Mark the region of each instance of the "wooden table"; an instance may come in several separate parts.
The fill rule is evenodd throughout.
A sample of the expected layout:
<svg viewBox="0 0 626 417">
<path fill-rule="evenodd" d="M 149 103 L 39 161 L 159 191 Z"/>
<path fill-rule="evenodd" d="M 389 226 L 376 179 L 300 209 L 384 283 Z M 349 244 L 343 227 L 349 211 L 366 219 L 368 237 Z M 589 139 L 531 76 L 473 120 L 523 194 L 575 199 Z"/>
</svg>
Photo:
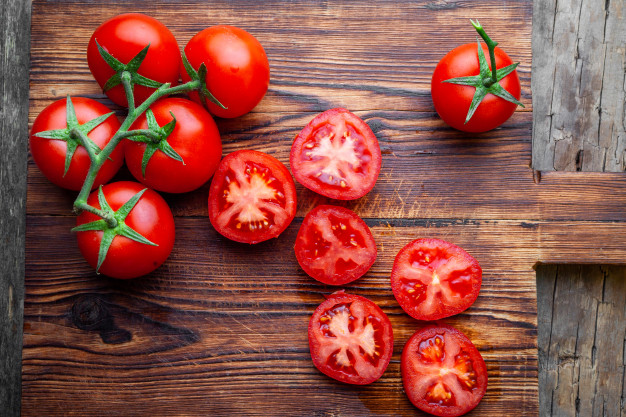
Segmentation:
<svg viewBox="0 0 626 417">
<path fill-rule="evenodd" d="M 176 216 L 177 244 L 168 262 L 152 275 L 125 283 L 96 276 L 82 259 L 70 230 L 75 220 L 70 214 L 73 195 L 49 184 L 29 159 L 26 216 L 25 294 L 21 294 L 19 266 L 9 282 L 9 322 L 21 325 L 20 300 L 24 300 L 24 336 L 21 408 L 23 415 L 103 414 L 215 415 L 419 415 L 403 394 L 398 361 L 404 343 L 420 324 L 403 313 L 390 292 L 388 278 L 395 253 L 417 236 L 441 237 L 463 246 L 481 262 L 485 274 L 481 294 L 473 308 L 445 322 L 461 328 L 476 344 L 487 361 L 490 383 L 486 397 L 472 415 L 536 415 L 538 410 L 537 371 L 537 297 L 534 266 L 538 263 L 623 263 L 626 253 L 626 179 L 620 174 L 549 172 L 530 169 L 534 104 L 531 100 L 531 2 L 473 1 L 471 10 L 461 3 L 444 1 L 424 2 L 319 2 L 265 3 L 262 9 L 246 1 L 203 4 L 200 10 L 188 2 L 115 4 L 105 7 L 101 2 L 33 2 L 29 122 L 50 102 L 69 93 L 106 100 L 90 76 L 83 51 L 93 28 L 112 14 L 138 9 L 163 21 L 183 44 L 201 28 L 218 23 L 234 24 L 252 32 L 266 48 L 272 70 L 271 88 L 261 105 L 241 119 L 218 121 L 226 153 L 248 147 L 268 152 L 287 164 L 291 139 L 315 114 L 332 107 L 345 106 L 364 118 L 378 136 L 383 154 L 383 168 L 376 188 L 364 198 L 345 204 L 364 217 L 378 243 L 379 257 L 368 275 L 345 288 L 377 302 L 392 320 L 396 342 L 391 365 L 381 380 L 367 387 L 344 386 L 323 376 L 310 363 L 305 328 L 312 311 L 333 288 L 317 284 L 299 269 L 291 248 L 303 216 L 315 205 L 326 201 L 298 185 L 298 216 L 281 238 L 251 248 L 225 240 L 210 227 L 206 214 L 207 186 L 184 196 L 166 196 Z M 476 37 L 466 18 L 477 17 L 519 65 L 525 109 L 521 109 L 500 129 L 481 135 L 466 135 L 448 128 L 435 116 L 429 94 L 429 79 L 435 64 L 445 52 Z M 11 411 L 20 409 L 14 397 L 19 390 L 13 385 L 4 392 Z M 3 195 L 16 196 L 14 206 L 24 199 L 1 181 Z M 3 254 L 3 261 L 23 256 L 18 248 Z M 4 105 L 2 111 L 24 116 L 24 111 Z M 25 119 L 16 119 L 16 130 L 25 134 Z M 19 237 L 19 221 L 5 229 Z M 543 132 L 535 114 L 535 139 Z M 5 351 L 15 358 L 18 341 Z"/>
</svg>

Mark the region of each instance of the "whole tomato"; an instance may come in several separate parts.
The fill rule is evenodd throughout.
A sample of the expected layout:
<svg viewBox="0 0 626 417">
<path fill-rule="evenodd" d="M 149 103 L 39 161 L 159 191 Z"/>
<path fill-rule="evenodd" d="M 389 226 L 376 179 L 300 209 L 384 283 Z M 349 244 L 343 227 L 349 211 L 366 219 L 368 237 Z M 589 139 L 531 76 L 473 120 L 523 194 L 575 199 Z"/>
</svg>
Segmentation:
<svg viewBox="0 0 626 417">
<path fill-rule="evenodd" d="M 249 112 L 259 103 L 264 96 L 269 86 L 270 73 L 268 60 L 265 52 L 258 40 L 246 31 L 236 27 L 221 25 L 204 29 L 193 37 L 185 47 L 184 52 L 189 62 L 194 69 L 198 70 L 202 62 L 207 66 L 208 74 L 206 81 L 207 88 L 226 109 L 221 108 L 212 102 L 205 99 L 210 112 L 218 117 L 227 118 L 234 118 Z M 189 82 L 190 78 L 184 68 L 181 71 L 183 82 Z M 201 99 L 196 91 L 189 94 L 193 100 L 201 103 Z"/>
<path fill-rule="evenodd" d="M 123 64 L 127 64 L 149 44 L 149 49 L 137 72 L 141 76 L 160 83 L 169 83 L 176 86 L 179 79 L 181 63 L 181 58 L 178 44 L 174 36 L 167 27 L 157 20 L 149 16 L 137 13 L 129 13 L 116 16 L 102 23 L 94 32 L 88 44 L 87 55 L 88 64 L 91 72 L 102 89 L 109 79 L 116 73 L 102 57 L 97 47 L 96 42 L 112 56 Z M 123 84 L 118 84 L 112 88 L 105 91 L 108 97 L 117 104 L 123 106 L 128 106 Z M 134 84 L 134 100 L 137 105 L 146 100 L 156 89 L 140 84 Z"/>
<path fill-rule="evenodd" d="M 123 181 L 107 184 L 101 188 L 101 192 L 111 210 L 119 213 L 121 208 L 138 193 L 145 190 L 122 222 L 118 222 L 117 229 L 126 228 L 131 229 L 129 234 L 147 239 L 148 243 L 143 243 L 122 235 L 117 235 L 113 237 L 103 262 L 98 268 L 100 248 L 104 237 L 111 229 L 103 226 L 104 230 L 77 231 L 77 239 L 79 248 L 86 261 L 100 273 L 114 278 L 129 279 L 144 275 L 158 268 L 168 257 L 173 247 L 175 236 L 174 220 L 170 209 L 165 201 L 158 193 L 135 182 Z M 77 218 L 77 226 L 100 221 L 101 217 L 84 210 Z M 91 193 L 87 200 L 87 204 L 98 209 L 105 209 L 100 205 L 99 190 Z"/>
<path fill-rule="evenodd" d="M 128 168 L 137 180 L 153 189 L 171 193 L 180 193 L 192 191 L 207 182 L 216 170 L 221 159 L 222 149 L 219 131 L 210 114 L 200 105 L 189 100 L 181 98 L 164 98 L 154 103 L 150 108 L 159 127 L 165 126 L 173 120 L 172 115 L 176 118 L 174 129 L 168 136 L 159 143 L 145 143 L 127 140 L 125 144 L 125 158 Z M 131 130 L 149 128 L 149 122 L 144 112 L 131 127 Z M 178 159 L 172 158 L 160 149 L 167 147 L 175 152 L 174 156 L 179 155 Z M 154 152 L 145 166 L 145 173 L 142 166 L 146 153 Z"/>
<path fill-rule="evenodd" d="M 30 150 L 36 164 L 42 173 L 53 183 L 61 187 L 76 191 L 80 190 L 87 175 L 91 162 L 87 151 L 80 143 L 79 139 L 71 136 L 67 130 L 68 126 L 67 99 L 61 99 L 50 104 L 38 115 L 33 124 L 30 137 Z M 106 106 L 92 99 L 79 97 L 75 97 L 71 100 L 76 122 L 81 130 L 90 130 L 81 127 L 89 122 L 112 112 Z M 112 114 L 101 123 L 88 132 L 84 132 L 99 148 L 103 149 L 121 126 L 115 115 Z M 106 183 L 117 173 L 123 162 L 123 150 L 119 145 L 111 154 L 109 159 L 105 161 L 97 175 L 93 187 Z M 73 153 L 67 167 L 67 160 L 68 150 Z M 38 137 L 38 134 L 50 137 L 53 136 L 59 139 Z M 70 124 L 74 117 L 70 115 Z"/>
</svg>

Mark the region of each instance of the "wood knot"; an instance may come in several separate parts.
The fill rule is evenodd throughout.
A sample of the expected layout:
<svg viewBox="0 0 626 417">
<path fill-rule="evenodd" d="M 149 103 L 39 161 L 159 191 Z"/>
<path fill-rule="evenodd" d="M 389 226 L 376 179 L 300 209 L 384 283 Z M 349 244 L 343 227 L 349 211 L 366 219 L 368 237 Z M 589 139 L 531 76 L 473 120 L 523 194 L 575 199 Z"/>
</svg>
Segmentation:
<svg viewBox="0 0 626 417">
<path fill-rule="evenodd" d="M 73 304 L 71 313 L 73 322 L 77 327 L 83 330 L 96 330 L 103 327 L 107 327 L 106 324 L 111 319 L 108 309 L 100 297 L 92 295 L 85 295 L 87 296 L 82 296 Z"/>
</svg>

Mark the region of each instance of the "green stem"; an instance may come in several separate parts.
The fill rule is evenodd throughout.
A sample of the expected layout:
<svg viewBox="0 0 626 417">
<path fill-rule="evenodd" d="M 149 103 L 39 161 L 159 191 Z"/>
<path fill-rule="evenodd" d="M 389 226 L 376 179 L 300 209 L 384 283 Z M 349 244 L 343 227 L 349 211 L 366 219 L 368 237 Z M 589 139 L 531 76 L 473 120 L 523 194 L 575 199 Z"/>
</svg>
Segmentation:
<svg viewBox="0 0 626 417">
<path fill-rule="evenodd" d="M 135 108 L 134 96 L 133 91 L 133 87 L 131 81 L 131 73 L 127 71 L 123 71 L 120 77 L 124 88 L 127 100 L 129 114 L 133 112 Z"/>
<path fill-rule="evenodd" d="M 470 21 L 473 26 L 485 42 L 488 47 L 491 64 L 491 70 L 492 74 L 491 79 L 486 81 L 485 84 L 486 87 L 490 87 L 492 85 L 497 82 L 496 64 L 495 57 L 495 47 L 499 44 L 494 41 L 488 36 L 483 28 L 478 21 L 474 22 L 471 18 Z"/>
<path fill-rule="evenodd" d="M 73 128 L 70 132 L 70 135 L 74 138 L 80 140 L 81 144 L 86 150 L 90 159 L 92 165 L 97 157 L 97 153 L 95 153 L 90 140 L 86 134 L 77 128 Z"/>
<path fill-rule="evenodd" d="M 112 228 L 117 227 L 118 223 L 114 216 L 101 210 L 87 204 L 86 200 L 82 200 L 80 201 L 77 199 L 74 204 L 75 211 L 79 212 L 86 211 L 98 216 L 105 220 L 108 226 Z"/>
<path fill-rule="evenodd" d="M 122 132 L 121 135 L 123 138 L 127 138 L 135 136 L 145 136 L 152 140 L 156 142 L 160 141 L 161 137 L 153 131 L 149 129 L 136 129 L 130 131 Z"/>
</svg>

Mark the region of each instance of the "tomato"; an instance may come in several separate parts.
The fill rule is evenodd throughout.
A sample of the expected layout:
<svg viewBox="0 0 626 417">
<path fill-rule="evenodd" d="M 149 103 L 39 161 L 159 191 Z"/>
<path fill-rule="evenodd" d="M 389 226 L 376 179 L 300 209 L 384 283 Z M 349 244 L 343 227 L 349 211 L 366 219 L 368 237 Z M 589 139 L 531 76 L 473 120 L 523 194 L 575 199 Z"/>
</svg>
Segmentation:
<svg viewBox="0 0 626 417">
<path fill-rule="evenodd" d="M 262 46 L 257 39 L 243 29 L 231 26 L 220 25 L 207 28 L 198 33 L 189 41 L 184 50 L 185 55 L 193 68 L 197 71 L 203 62 L 207 67 L 208 75 L 206 82 L 206 87 L 226 109 L 220 107 L 210 101 L 206 100 L 209 111 L 216 116 L 224 118 L 234 118 L 249 112 L 259 103 L 264 96 L 269 86 L 270 74 L 268 59 Z M 183 82 L 187 82 L 191 79 L 183 67 L 181 70 Z M 189 95 L 196 101 L 201 103 L 201 99 L 196 91 Z"/>
<path fill-rule="evenodd" d="M 370 384 L 381 377 L 389 364 L 393 351 L 393 334 L 391 324 L 385 313 L 373 302 L 363 297 L 346 293 L 342 290 L 332 294 L 318 306 L 310 320 L 308 330 L 310 352 L 314 364 L 323 374 L 342 382 L 360 385 Z"/>
<path fill-rule="evenodd" d="M 100 273 L 115 278 L 128 279 L 144 275 L 158 268 L 168 257 L 173 247 L 175 235 L 175 229 L 173 216 L 166 202 L 159 194 L 147 188 L 139 200 L 129 213 L 124 222 L 128 227 L 157 246 L 141 243 L 119 235 L 114 237 L 104 260 L 99 269 Z M 142 185 L 134 182 L 122 181 L 108 184 L 102 187 L 102 192 L 108 204 L 113 211 L 117 211 L 135 195 L 146 188 Z M 92 267 L 97 268 L 100 246 L 105 232 L 98 230 L 77 232 L 77 239 L 79 248 L 83 256 Z M 97 215 L 84 211 L 77 217 L 77 226 L 101 220 Z M 87 203 L 91 206 L 101 209 L 97 191 L 93 191 L 88 198 Z"/>
<path fill-rule="evenodd" d="M 212 181 L 209 194 L 209 219 L 214 228 L 225 237 L 238 242 L 254 244 L 276 237 L 286 229 L 296 215 L 296 196 L 295 185 L 287 168 L 279 161 L 271 156 L 261 152 L 252 150 L 240 150 L 227 155 L 221 162 Z"/>
<path fill-rule="evenodd" d="M 159 127 L 163 127 L 173 120 L 172 113 L 176 120 L 175 126 L 170 135 L 158 142 L 149 144 L 127 140 L 125 146 L 125 159 L 130 171 L 137 180 L 151 188 L 170 193 L 182 193 L 195 190 L 209 180 L 217 168 L 221 158 L 222 149 L 219 131 L 210 114 L 200 105 L 182 98 L 167 98 L 156 101 L 150 108 Z M 131 129 L 148 129 L 149 125 L 144 112 L 131 127 Z M 153 153 L 145 168 L 145 177 L 142 173 L 142 161 L 146 152 Z M 163 152 L 160 147 L 170 147 L 181 160 L 177 160 Z"/>
<path fill-rule="evenodd" d="M 290 164 L 296 180 L 309 189 L 326 197 L 342 200 L 350 200 L 362 197 L 374 187 L 381 168 L 381 153 L 377 138 L 367 124 L 357 116 L 345 109 L 338 108 L 325 111 L 314 118 L 296 137 L 292 146 L 290 156 Z"/>
<path fill-rule="evenodd" d="M 87 53 L 87 59 L 90 70 L 100 87 L 104 89 L 106 83 L 116 73 L 101 56 L 95 41 L 122 64 L 127 64 L 149 44 L 147 53 L 137 72 L 141 76 L 160 83 L 169 83 L 173 86 L 178 83 L 182 61 L 178 44 L 174 36 L 167 27 L 157 20 L 149 16 L 137 13 L 127 13 L 118 15 L 102 23 L 94 32 L 88 44 Z M 115 103 L 122 106 L 128 106 L 124 89 L 122 84 L 118 84 L 104 93 Z M 144 101 L 154 92 L 156 88 L 134 84 L 134 99 L 137 106 Z"/>
<path fill-rule="evenodd" d="M 305 272 L 320 282 L 333 285 L 341 285 L 354 281 L 366 273 L 375 261 L 377 254 L 377 248 L 373 237 L 366 223 L 354 212 L 346 208 L 328 205 L 320 205 L 309 212 L 304 219 L 295 241 L 295 252 L 297 260 Z"/>
<path fill-rule="evenodd" d="M 441 325 L 427 327 L 416 332 L 405 345 L 401 360 L 401 370 L 404 389 L 410 401 L 421 410 L 437 416 L 460 416 L 475 408 L 480 402 L 486 391 L 488 379 L 486 365 L 480 353 L 469 339 L 460 331 L 450 326 Z"/>
<path fill-rule="evenodd" d="M 42 173 L 53 183 L 64 188 L 77 191 L 81 189 L 88 172 L 91 162 L 88 154 L 78 138 L 72 136 L 67 130 L 68 124 L 67 99 L 61 99 L 50 104 L 38 115 L 33 124 L 30 137 L 30 150 L 36 164 Z M 85 127 L 81 128 L 90 132 L 86 134 L 100 149 L 104 148 L 120 127 L 119 120 L 112 114 L 96 127 L 90 130 L 87 123 L 112 112 L 106 106 L 92 99 L 77 97 L 73 97 L 71 101 L 77 123 Z M 123 162 L 123 152 L 121 147 L 117 147 L 111 154 L 109 160 L 105 161 L 96 177 L 94 187 L 107 182 L 116 174 Z M 38 134 L 53 133 L 49 131 L 54 131 L 53 135 L 64 139 L 50 139 L 34 136 Z M 65 173 L 68 148 L 71 155 L 69 165 Z"/>
<path fill-rule="evenodd" d="M 401 307 L 411 316 L 419 320 L 436 320 L 458 314 L 472 305 L 478 296 L 482 281 L 482 270 L 478 262 L 474 258 L 461 248 L 451 243 L 437 239 L 419 239 L 410 243 L 400 250 L 395 259 L 391 274 L 391 285 L 393 293 Z"/>
<path fill-rule="evenodd" d="M 465 123 L 466 117 L 476 90 L 473 86 L 446 83 L 442 81 L 458 77 L 474 76 L 480 74 L 480 69 L 476 43 L 459 46 L 451 51 L 438 63 L 432 77 L 431 88 L 431 93 L 435 109 L 444 122 L 456 129 L 467 132 L 483 132 L 494 129 L 502 124 L 512 116 L 518 104 L 506 100 L 489 93 L 484 98 L 469 121 Z M 521 93 L 520 80 L 515 70 L 500 80 L 499 84 L 519 101 Z M 511 65 L 512 61 L 504 51 L 496 46 L 495 51 L 496 68 L 499 69 Z M 491 64 L 487 46 L 481 43 L 489 68 Z"/>
</svg>

